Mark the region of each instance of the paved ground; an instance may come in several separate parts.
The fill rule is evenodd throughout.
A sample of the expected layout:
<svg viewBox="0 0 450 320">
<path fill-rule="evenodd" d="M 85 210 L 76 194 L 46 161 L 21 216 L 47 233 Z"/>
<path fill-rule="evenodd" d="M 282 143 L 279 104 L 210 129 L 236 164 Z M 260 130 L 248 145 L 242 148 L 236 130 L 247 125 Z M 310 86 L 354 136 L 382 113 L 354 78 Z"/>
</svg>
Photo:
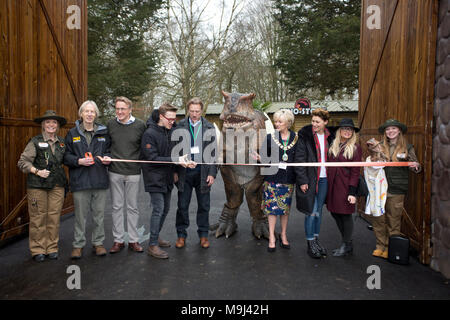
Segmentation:
<svg viewBox="0 0 450 320">
<path fill-rule="evenodd" d="M 0 299 L 111 299 L 216 300 L 288 300 L 311 299 L 419 299 L 450 300 L 449 282 L 442 275 L 419 263 L 413 256 L 408 266 L 399 266 L 371 256 L 375 240 L 365 221 L 357 219 L 355 223 L 354 241 L 355 251 L 353 257 L 343 258 L 330 257 L 316 261 L 307 256 L 303 225 L 304 216 L 293 208 L 288 229 L 292 250 L 285 250 L 278 247 L 275 253 L 267 253 L 267 240 L 257 240 L 251 235 L 249 214 L 245 204 L 238 216 L 239 231 L 229 239 L 211 237 L 211 247 L 206 250 L 199 247 L 194 214 L 196 207 L 194 200 L 191 209 L 191 223 L 186 249 L 177 249 L 173 246 L 167 250 L 171 257 L 167 260 L 156 260 L 145 253 L 139 254 L 125 250 L 117 254 L 100 258 L 93 255 L 87 246 L 81 260 L 74 262 L 70 260 L 71 244 L 73 237 L 73 215 L 65 216 L 61 224 L 60 260 L 36 263 L 30 259 L 28 248 L 28 237 L 0 249 Z M 328 212 L 324 212 L 321 236 L 321 241 L 330 251 L 338 245 L 340 240 L 337 228 Z M 215 223 L 220 215 L 224 201 L 223 183 L 219 176 L 212 193 L 210 222 Z M 150 211 L 148 195 L 141 190 L 140 195 L 141 222 L 144 244 L 147 248 Z M 175 243 L 176 237 L 175 228 L 176 192 L 172 196 L 172 206 L 162 232 L 162 237 Z M 66 273 L 71 264 L 80 267 L 81 289 L 68 290 L 67 280 L 73 280 L 72 273 Z M 107 250 L 112 245 L 110 203 L 108 202 L 105 218 L 106 242 Z M 373 283 L 374 273 L 367 271 L 370 266 L 378 266 L 380 271 L 380 289 L 369 290 L 366 282 Z M 88 236 L 91 230 L 89 220 L 87 231 Z"/>
</svg>

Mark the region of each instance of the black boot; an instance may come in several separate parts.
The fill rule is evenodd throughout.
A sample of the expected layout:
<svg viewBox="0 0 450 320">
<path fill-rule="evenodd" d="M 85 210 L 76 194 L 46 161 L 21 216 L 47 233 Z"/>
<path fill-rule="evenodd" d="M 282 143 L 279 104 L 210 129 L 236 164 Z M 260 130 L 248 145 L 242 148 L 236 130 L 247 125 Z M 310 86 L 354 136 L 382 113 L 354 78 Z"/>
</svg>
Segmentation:
<svg viewBox="0 0 450 320">
<path fill-rule="evenodd" d="M 348 241 L 350 242 L 344 242 L 342 243 L 340 248 L 333 250 L 333 256 L 339 257 L 340 256 L 344 256 L 351 255 L 353 252 L 353 248 L 352 241 Z"/>
<path fill-rule="evenodd" d="M 327 255 L 327 250 L 323 247 L 319 241 L 318 237 L 315 237 L 315 242 L 318 248 L 319 248 L 319 253 L 320 251 L 321 256 L 326 257 Z"/>
<path fill-rule="evenodd" d="M 307 251 L 308 255 L 312 258 L 318 259 L 322 257 L 322 255 L 318 246 L 317 245 L 315 240 L 307 240 L 308 249 Z"/>
</svg>

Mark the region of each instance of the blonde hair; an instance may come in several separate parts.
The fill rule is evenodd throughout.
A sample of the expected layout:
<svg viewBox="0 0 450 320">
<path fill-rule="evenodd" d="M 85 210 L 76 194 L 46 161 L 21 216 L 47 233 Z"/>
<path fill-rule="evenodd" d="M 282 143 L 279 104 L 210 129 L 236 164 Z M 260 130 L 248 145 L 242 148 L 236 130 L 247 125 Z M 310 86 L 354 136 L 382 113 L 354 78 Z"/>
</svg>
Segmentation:
<svg viewBox="0 0 450 320">
<path fill-rule="evenodd" d="M 357 134 L 353 129 L 352 137 L 345 143 L 346 144 L 341 145 L 341 128 L 339 128 L 336 132 L 336 136 L 334 140 L 333 141 L 328 153 L 336 158 L 338 157 L 342 149 L 344 149 L 344 150 L 343 154 L 344 158 L 349 160 L 353 158 L 354 152 L 356 150 Z"/>
<path fill-rule="evenodd" d="M 82 115 L 82 111 L 83 112 L 85 107 L 89 105 L 92 105 L 94 108 L 95 114 L 96 112 L 96 117 L 98 117 L 100 113 L 96 103 L 95 102 L 91 100 L 86 100 L 88 101 L 83 102 L 79 109 L 78 114 L 81 119 Z"/>
<path fill-rule="evenodd" d="M 286 109 L 283 109 L 276 111 L 273 116 L 274 122 L 278 120 L 278 119 L 286 121 L 288 124 L 288 129 L 293 125 L 294 121 L 294 116 L 291 110 Z"/>
<path fill-rule="evenodd" d="M 400 131 L 397 139 L 397 143 L 394 150 L 393 155 L 391 160 L 390 153 L 389 141 L 385 131 L 383 138 L 383 143 L 381 146 L 382 151 L 385 156 L 392 161 L 398 161 L 397 154 L 404 153 L 408 158 L 407 142 L 401 130 L 398 131 Z"/>
<path fill-rule="evenodd" d="M 129 99 L 125 97 L 121 96 L 120 97 L 116 97 L 115 104 L 117 104 L 117 102 L 124 102 L 130 109 L 132 106 L 132 101 Z"/>
</svg>

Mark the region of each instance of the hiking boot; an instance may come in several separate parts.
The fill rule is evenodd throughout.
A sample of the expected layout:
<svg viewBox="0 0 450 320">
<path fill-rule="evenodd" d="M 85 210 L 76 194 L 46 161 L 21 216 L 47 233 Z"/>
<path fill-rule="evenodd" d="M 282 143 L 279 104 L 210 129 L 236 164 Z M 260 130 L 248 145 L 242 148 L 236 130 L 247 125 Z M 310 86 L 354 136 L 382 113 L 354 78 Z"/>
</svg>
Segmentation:
<svg viewBox="0 0 450 320">
<path fill-rule="evenodd" d="M 307 240 L 308 249 L 307 250 L 308 255 L 312 258 L 317 259 L 321 258 L 322 257 L 322 253 L 321 255 L 320 250 L 315 241 L 316 240 Z"/>
<path fill-rule="evenodd" d="M 80 259 L 82 256 L 82 248 L 73 248 L 71 255 L 71 259 Z"/>
<path fill-rule="evenodd" d="M 104 256 L 108 253 L 107 252 L 103 245 L 93 246 L 93 251 L 96 255 L 97 256 Z"/>
<path fill-rule="evenodd" d="M 148 252 L 148 254 L 156 258 L 161 259 L 165 259 L 169 258 L 169 257 L 168 253 L 160 249 L 160 247 L 156 245 L 150 245 L 147 252 Z"/>
</svg>

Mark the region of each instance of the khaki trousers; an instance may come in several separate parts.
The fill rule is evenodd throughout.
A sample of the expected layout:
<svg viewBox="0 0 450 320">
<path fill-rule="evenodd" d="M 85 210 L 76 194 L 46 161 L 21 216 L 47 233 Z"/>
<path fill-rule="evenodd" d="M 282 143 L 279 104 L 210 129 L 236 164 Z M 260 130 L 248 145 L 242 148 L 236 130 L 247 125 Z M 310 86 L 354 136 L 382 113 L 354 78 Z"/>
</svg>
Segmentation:
<svg viewBox="0 0 450 320">
<path fill-rule="evenodd" d="M 390 195 L 388 194 L 385 206 L 385 214 L 381 216 L 377 217 L 372 216 L 370 220 L 371 221 L 376 238 L 376 249 L 384 251 L 388 249 L 389 241 L 389 236 L 401 234 L 401 223 L 404 201 L 405 195 Z"/>
<path fill-rule="evenodd" d="M 58 252 L 59 231 L 60 221 L 60 215 L 64 201 L 64 188 L 60 187 L 56 187 L 50 190 L 42 189 L 27 189 L 28 208 L 30 220 L 29 227 L 29 244 L 32 257 L 39 254 L 48 254 Z"/>
<path fill-rule="evenodd" d="M 95 246 L 103 245 L 105 237 L 104 228 L 104 212 L 107 194 L 108 189 L 88 189 L 90 190 L 85 190 L 73 192 L 74 205 L 75 219 L 73 248 L 83 248 L 86 244 L 86 223 L 87 215 L 91 213 L 93 222 L 92 239 L 92 245 Z"/>
</svg>

